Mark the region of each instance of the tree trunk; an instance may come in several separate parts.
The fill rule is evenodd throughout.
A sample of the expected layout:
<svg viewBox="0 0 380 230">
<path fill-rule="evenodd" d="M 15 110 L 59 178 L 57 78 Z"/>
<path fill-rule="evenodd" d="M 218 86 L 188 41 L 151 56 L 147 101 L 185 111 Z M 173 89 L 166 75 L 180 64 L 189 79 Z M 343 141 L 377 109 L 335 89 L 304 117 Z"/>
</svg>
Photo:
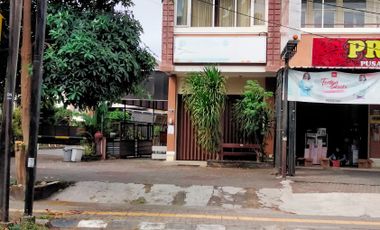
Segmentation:
<svg viewBox="0 0 380 230">
<path fill-rule="evenodd" d="M 25 145 L 28 146 L 29 140 L 29 133 L 30 113 L 29 109 L 30 109 L 31 87 L 31 83 L 32 51 L 31 25 L 31 0 L 24 0 L 23 14 L 22 35 L 21 60 L 21 96 L 22 118 L 22 126 L 23 140 Z"/>
</svg>

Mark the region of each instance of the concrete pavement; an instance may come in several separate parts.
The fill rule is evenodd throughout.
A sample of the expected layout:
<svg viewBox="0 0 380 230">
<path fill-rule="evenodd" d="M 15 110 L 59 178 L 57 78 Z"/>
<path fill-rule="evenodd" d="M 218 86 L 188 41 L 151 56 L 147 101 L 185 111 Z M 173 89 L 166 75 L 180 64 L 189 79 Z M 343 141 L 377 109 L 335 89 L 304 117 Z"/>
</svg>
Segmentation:
<svg viewBox="0 0 380 230">
<path fill-rule="evenodd" d="M 233 229 L 380 229 L 380 218 L 358 217 L 337 217 L 296 215 L 269 209 L 222 209 L 214 207 L 205 207 L 201 209 L 194 207 L 177 207 L 150 205 L 138 205 L 98 204 L 61 202 L 43 201 L 36 203 L 35 215 L 45 217 L 50 216 L 52 226 L 62 229 L 68 228 L 70 229 L 78 227 L 79 223 L 86 224 L 93 224 L 98 223 L 104 229 L 129 229 L 133 230 L 140 229 L 200 229 Z M 46 210 L 45 207 L 50 207 L 54 209 Z M 12 210 L 14 214 L 18 210 Z"/>
<path fill-rule="evenodd" d="M 63 162 L 58 149 L 52 152 L 46 151 L 39 155 L 37 175 L 39 179 L 75 181 L 74 185 L 54 195 L 47 200 L 34 203 L 40 215 L 46 215 L 45 208 L 54 214 L 58 224 L 67 219 L 73 227 L 96 223 L 107 229 L 298 229 L 380 229 L 380 214 L 377 209 L 380 205 L 380 172 L 376 171 L 301 169 L 297 169 L 296 176 L 285 182 L 276 177 L 273 169 L 252 169 L 210 168 L 193 165 L 189 166 L 145 159 L 114 160 L 93 162 L 69 163 Z M 11 206 L 16 214 L 22 207 L 22 202 L 12 201 Z M 89 222 L 81 222 L 81 220 L 94 220 Z"/>
</svg>

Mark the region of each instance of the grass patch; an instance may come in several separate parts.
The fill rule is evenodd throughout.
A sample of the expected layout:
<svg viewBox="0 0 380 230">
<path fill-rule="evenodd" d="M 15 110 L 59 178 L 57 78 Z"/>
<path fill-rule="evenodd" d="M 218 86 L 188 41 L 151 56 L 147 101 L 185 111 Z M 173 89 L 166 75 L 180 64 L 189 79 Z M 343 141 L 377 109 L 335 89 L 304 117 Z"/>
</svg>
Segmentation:
<svg viewBox="0 0 380 230">
<path fill-rule="evenodd" d="M 45 230 L 49 229 L 43 226 L 38 225 L 32 222 L 25 222 L 20 224 L 15 224 L 11 225 L 7 228 L 3 229 L 6 230 Z"/>
<path fill-rule="evenodd" d="M 136 204 L 134 205 L 139 204 L 145 204 L 146 202 L 145 198 L 143 197 L 139 197 L 138 199 L 131 201 L 131 204 Z"/>
</svg>

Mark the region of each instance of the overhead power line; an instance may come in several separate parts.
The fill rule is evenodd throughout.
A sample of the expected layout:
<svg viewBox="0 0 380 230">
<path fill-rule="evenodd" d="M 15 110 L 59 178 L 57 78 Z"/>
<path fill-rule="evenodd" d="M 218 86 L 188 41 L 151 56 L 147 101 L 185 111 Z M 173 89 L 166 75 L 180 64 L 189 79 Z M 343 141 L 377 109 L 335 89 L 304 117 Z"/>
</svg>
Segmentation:
<svg viewBox="0 0 380 230">
<path fill-rule="evenodd" d="M 378 12 L 365 10 L 361 9 L 357 9 L 340 5 L 330 3 L 322 2 L 315 2 L 312 0 L 307 0 L 307 2 L 314 3 L 322 5 L 330 6 L 338 8 L 346 9 L 348 10 L 360 12 L 365 13 L 377 15 L 380 15 L 380 13 Z"/>
<path fill-rule="evenodd" d="M 296 31 L 322 38 L 333 40 L 337 40 L 340 38 L 333 38 L 318 34 L 303 30 L 299 28 L 294 27 L 275 22 L 271 22 L 267 20 L 253 16 L 237 11 L 226 8 L 219 5 L 219 6 L 216 5 L 211 2 L 212 3 L 202 0 L 195 0 L 215 7 L 217 7 L 224 10 L 244 16 L 263 22 L 268 23 L 269 25 L 282 27 L 285 28 Z M 373 48 L 373 50 L 380 51 L 380 48 Z M 366 48 L 366 46 L 361 46 L 363 45 L 358 44 L 359 47 L 363 47 Z"/>
<path fill-rule="evenodd" d="M 158 59 L 160 59 L 158 55 L 148 46 L 145 42 L 141 41 L 142 45 L 143 43 L 144 48 L 146 48 L 149 52 L 150 50 L 150 53 Z"/>
</svg>

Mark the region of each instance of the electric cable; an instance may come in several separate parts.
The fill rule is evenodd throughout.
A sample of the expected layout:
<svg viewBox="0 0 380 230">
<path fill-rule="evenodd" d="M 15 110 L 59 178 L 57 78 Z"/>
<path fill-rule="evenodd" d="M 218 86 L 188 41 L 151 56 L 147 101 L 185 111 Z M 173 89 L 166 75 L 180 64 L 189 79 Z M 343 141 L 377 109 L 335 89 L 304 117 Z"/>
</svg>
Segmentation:
<svg viewBox="0 0 380 230">
<path fill-rule="evenodd" d="M 303 30 L 299 28 L 294 27 L 275 22 L 271 22 L 267 20 L 253 16 L 237 11 L 226 8 L 221 6 L 216 6 L 218 5 L 202 0 L 195 0 L 221 9 L 228 11 L 232 13 L 235 13 L 239 15 L 244 16 L 255 19 L 256 20 L 267 23 L 273 26 L 276 26 L 285 28 L 296 31 L 322 38 L 333 40 L 337 40 L 340 38 L 333 38 L 319 34 L 308 31 Z M 372 48 L 373 50 L 380 51 L 380 48 Z M 363 46 L 359 44 L 357 44 L 358 47 L 362 47 L 367 48 L 366 46 Z"/>
</svg>

